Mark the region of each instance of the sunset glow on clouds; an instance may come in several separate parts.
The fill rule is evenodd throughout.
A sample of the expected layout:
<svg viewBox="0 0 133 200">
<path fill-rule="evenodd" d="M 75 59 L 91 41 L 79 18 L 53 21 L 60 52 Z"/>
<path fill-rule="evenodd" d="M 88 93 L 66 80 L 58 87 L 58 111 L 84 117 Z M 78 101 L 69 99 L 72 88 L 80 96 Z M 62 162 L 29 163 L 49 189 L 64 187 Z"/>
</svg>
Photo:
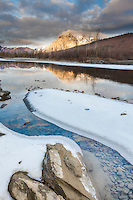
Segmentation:
<svg viewBox="0 0 133 200">
<path fill-rule="evenodd" d="M 43 1 L 39 0 L 0 0 L 0 45 L 15 46 L 35 46 L 33 47 L 42 46 L 46 46 L 53 40 L 63 31 L 70 29 L 75 30 L 94 31 L 98 31 L 102 32 L 106 34 L 113 35 L 121 34 L 129 32 L 133 32 L 133 4 L 132 0 L 81 0 L 47 0 Z"/>
</svg>

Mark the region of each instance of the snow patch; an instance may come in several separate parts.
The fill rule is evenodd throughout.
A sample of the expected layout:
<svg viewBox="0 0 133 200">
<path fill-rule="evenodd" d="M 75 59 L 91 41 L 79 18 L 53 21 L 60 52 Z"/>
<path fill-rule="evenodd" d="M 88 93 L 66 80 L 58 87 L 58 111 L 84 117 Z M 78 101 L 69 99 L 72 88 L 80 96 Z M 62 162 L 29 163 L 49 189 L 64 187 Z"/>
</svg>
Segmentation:
<svg viewBox="0 0 133 200">
<path fill-rule="evenodd" d="M 36 93 L 34 91 L 30 92 L 27 98 L 32 107 L 37 111 L 32 112 L 39 117 L 49 121 L 61 127 L 79 134 L 96 140 L 101 142 L 106 145 L 116 150 L 128 160 L 133 165 L 133 128 L 132 124 L 133 114 L 133 105 L 124 102 L 120 102 L 115 100 L 107 99 L 92 95 L 77 93 L 66 92 L 58 90 L 50 89 L 45 89 L 43 90 L 37 90 Z M 123 113 L 127 113 L 124 116 Z"/>
</svg>

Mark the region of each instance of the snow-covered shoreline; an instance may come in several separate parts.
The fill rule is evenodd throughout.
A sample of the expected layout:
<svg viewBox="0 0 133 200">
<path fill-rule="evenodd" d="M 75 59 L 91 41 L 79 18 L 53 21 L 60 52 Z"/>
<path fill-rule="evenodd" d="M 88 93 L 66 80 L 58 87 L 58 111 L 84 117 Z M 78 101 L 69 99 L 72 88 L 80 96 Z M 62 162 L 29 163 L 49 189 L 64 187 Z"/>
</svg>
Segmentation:
<svg viewBox="0 0 133 200">
<path fill-rule="evenodd" d="M 127 65 L 111 64 L 96 64 L 86 63 L 72 62 L 56 61 L 45 60 L 25 59 L 10 59 L 0 58 L 1 63 L 2 61 L 7 62 L 20 62 L 31 63 L 46 64 L 52 64 L 64 66 L 79 67 L 93 68 L 106 69 L 121 70 L 133 70 L 133 65 Z"/>
<path fill-rule="evenodd" d="M 46 89 L 44 90 L 39 90 L 30 92 L 27 98 L 31 106 L 35 111 L 33 113 L 37 116 L 44 119 L 56 124 L 61 127 L 79 134 L 96 140 L 116 150 L 123 156 L 133 165 L 133 133 L 132 135 L 133 130 L 132 126 L 133 112 L 133 105 L 122 102 L 117 101 L 103 98 L 91 95 L 84 94 L 78 93 L 79 94 L 74 93 L 61 91 L 59 90 Z"/>
<path fill-rule="evenodd" d="M 0 139 L 0 200 L 9 200 L 13 199 L 9 196 L 9 194 L 7 190 L 9 181 L 12 174 L 18 171 L 25 171 L 29 173 L 29 176 L 39 180 L 42 174 L 42 163 L 46 150 L 46 144 L 50 144 L 61 143 L 68 150 L 72 152 L 73 156 L 78 157 L 78 152 L 82 154 L 80 147 L 73 141 L 71 139 L 61 136 L 27 136 L 20 134 L 17 133 L 9 129 L 2 124 L 0 122 L 0 133 L 4 134 L 6 135 L 1 136 Z"/>
</svg>

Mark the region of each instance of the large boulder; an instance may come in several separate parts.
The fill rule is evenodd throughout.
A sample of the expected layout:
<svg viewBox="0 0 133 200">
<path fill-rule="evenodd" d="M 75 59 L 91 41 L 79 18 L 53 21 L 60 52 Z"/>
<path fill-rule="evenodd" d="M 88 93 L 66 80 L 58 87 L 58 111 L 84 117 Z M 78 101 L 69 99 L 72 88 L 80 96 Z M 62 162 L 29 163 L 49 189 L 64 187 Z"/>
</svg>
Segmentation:
<svg viewBox="0 0 133 200">
<path fill-rule="evenodd" d="M 29 177 L 26 172 L 16 172 L 16 173 L 12 175 L 11 179 L 8 186 L 8 190 L 12 198 L 16 200 L 64 200 L 63 197 L 62 197 L 58 195 L 51 189 L 46 185 Z"/>
<path fill-rule="evenodd" d="M 54 145 L 47 145 L 47 149 L 44 160 L 43 161 L 43 169 L 42 180 L 50 185 L 57 194 L 61 195 L 64 199 L 69 200 L 86 200 L 90 199 L 91 200 L 98 199 L 96 193 L 96 192 L 90 179 L 88 175 L 84 164 L 82 158 L 82 157 L 79 153 L 78 157 L 74 157 L 70 151 L 66 150 L 62 144 L 56 144 Z"/>
</svg>

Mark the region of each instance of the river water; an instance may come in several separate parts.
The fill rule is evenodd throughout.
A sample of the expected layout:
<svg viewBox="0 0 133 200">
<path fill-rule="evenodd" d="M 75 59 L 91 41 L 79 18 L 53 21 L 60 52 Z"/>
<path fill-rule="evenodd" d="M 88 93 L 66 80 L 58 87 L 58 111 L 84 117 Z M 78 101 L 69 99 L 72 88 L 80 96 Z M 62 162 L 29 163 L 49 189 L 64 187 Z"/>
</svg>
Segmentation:
<svg viewBox="0 0 133 200">
<path fill-rule="evenodd" d="M 110 199 L 122 199 L 121 196 L 125 199 L 133 199 L 133 190 L 130 188 L 133 183 L 133 166 L 129 163 L 115 151 L 107 147 L 96 141 L 80 136 L 79 135 L 65 130 L 44 120 L 38 118 L 29 111 L 25 105 L 23 100 L 28 91 L 40 88 L 55 88 L 75 92 L 79 92 L 97 95 L 107 98 L 115 98 L 120 101 L 125 101 L 129 103 L 133 103 L 133 71 L 126 71 L 102 69 L 91 68 L 73 67 L 60 66 L 49 64 L 24 63 L 6 62 L 0 62 L 0 74 L 1 86 L 3 90 L 7 90 L 11 92 L 11 99 L 5 102 L 7 105 L 2 109 L 0 109 L 0 122 L 11 129 L 22 134 L 31 135 L 60 135 L 68 137 L 72 139 L 79 144 L 84 153 L 86 161 L 86 165 L 88 165 L 88 161 L 87 156 L 96 158 L 100 165 L 102 170 L 109 179 L 107 182 L 108 187 L 104 188 L 104 199 L 109 199 L 105 196 L 110 193 L 111 197 Z M 92 177 L 96 173 L 97 169 L 92 170 Z M 98 188 L 98 184 L 95 177 L 95 182 Z M 4 103 L 0 102 L 0 106 Z M 102 185 L 106 185 L 104 181 Z"/>
</svg>

